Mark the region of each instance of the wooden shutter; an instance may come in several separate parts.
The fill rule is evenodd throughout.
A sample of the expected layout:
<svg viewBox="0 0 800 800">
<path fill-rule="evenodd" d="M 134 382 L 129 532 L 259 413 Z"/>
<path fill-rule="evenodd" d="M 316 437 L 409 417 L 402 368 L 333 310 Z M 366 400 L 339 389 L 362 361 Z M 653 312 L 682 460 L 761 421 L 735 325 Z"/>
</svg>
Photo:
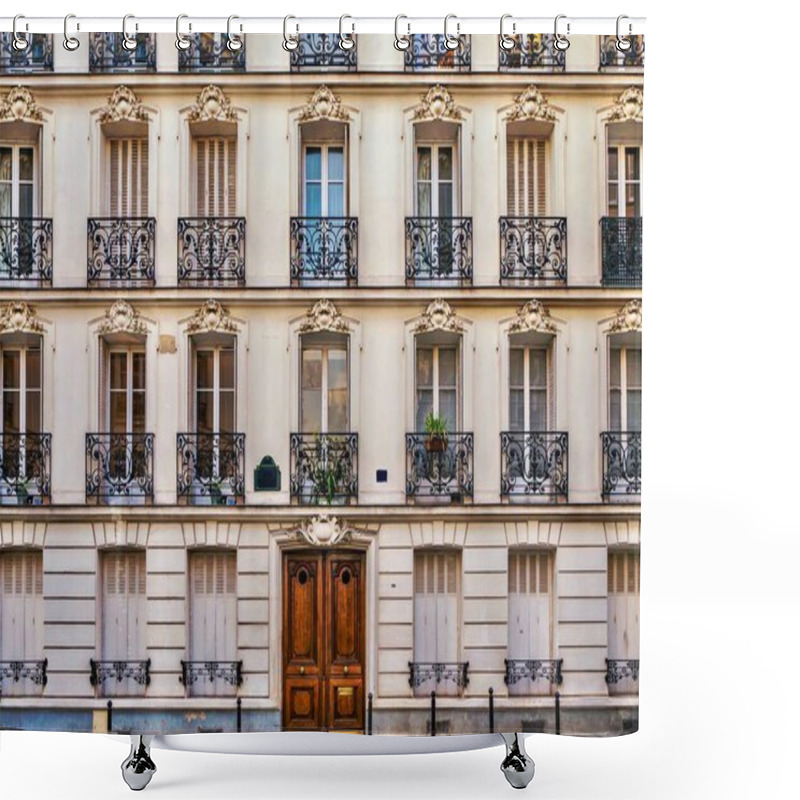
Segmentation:
<svg viewBox="0 0 800 800">
<path fill-rule="evenodd" d="M 40 660 L 43 656 L 43 568 L 41 551 L 27 550 L 0 554 L 0 660 Z M 4 693 L 8 694 L 15 687 L 4 684 Z"/>
<path fill-rule="evenodd" d="M 612 659 L 635 659 L 639 657 L 639 590 L 640 560 L 638 551 L 632 550 L 609 551 L 608 560 L 608 657 Z"/>
<path fill-rule="evenodd" d="M 514 217 L 533 217 L 546 215 L 547 183 L 547 140 L 543 138 L 523 138 L 511 137 L 507 144 L 507 183 L 508 215 Z"/>
<path fill-rule="evenodd" d="M 196 204 L 198 217 L 232 217 L 236 215 L 236 203 L 237 183 L 236 179 L 237 143 L 235 138 L 227 137 L 204 137 L 196 139 Z"/>
<path fill-rule="evenodd" d="M 146 217 L 148 212 L 148 138 L 132 138 L 130 139 L 111 139 L 109 143 L 109 210 L 110 216 L 123 218 Z"/>
<path fill-rule="evenodd" d="M 112 551 L 104 554 L 102 564 L 103 592 L 103 626 L 102 659 L 141 660 L 145 659 L 146 643 L 145 635 L 146 615 L 146 559 L 144 551 Z"/>
</svg>

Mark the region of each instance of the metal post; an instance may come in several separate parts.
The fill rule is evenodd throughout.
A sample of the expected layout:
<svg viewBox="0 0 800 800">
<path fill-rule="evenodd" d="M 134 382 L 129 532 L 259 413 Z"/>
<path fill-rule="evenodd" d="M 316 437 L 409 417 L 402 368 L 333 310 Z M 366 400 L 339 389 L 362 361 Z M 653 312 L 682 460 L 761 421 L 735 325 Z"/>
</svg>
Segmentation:
<svg viewBox="0 0 800 800">
<path fill-rule="evenodd" d="M 113 732 L 112 719 L 112 702 L 110 699 L 107 703 L 107 732 L 109 733 Z"/>
<path fill-rule="evenodd" d="M 560 736 L 561 730 L 560 700 L 560 694 L 557 690 L 555 693 L 555 734 Z"/>
<path fill-rule="evenodd" d="M 242 730 L 242 701 L 240 697 L 236 701 L 237 710 L 236 711 L 236 729 L 239 734 Z"/>
<path fill-rule="evenodd" d="M 491 686 L 488 691 L 489 691 L 489 732 L 494 734 L 494 691 Z"/>
<path fill-rule="evenodd" d="M 367 735 L 372 735 L 373 731 L 373 694 L 371 691 L 368 695 L 367 723 Z"/>
<path fill-rule="evenodd" d="M 431 691 L 431 716 L 430 720 L 431 726 L 431 736 L 436 736 L 436 700 L 435 691 Z"/>
</svg>

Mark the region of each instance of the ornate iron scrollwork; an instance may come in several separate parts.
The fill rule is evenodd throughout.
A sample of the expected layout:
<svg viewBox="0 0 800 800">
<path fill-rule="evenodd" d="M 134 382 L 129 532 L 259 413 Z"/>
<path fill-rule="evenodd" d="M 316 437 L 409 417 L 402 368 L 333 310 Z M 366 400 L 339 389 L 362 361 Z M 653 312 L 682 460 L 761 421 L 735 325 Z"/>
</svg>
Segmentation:
<svg viewBox="0 0 800 800">
<path fill-rule="evenodd" d="M 432 680 L 437 684 L 447 681 L 453 681 L 459 689 L 465 688 L 469 683 L 469 662 L 408 662 L 410 675 L 409 680 L 410 687 L 416 688 L 428 681 Z"/>
<path fill-rule="evenodd" d="M 515 45 L 510 51 L 499 47 L 499 71 L 522 69 L 547 69 L 555 71 L 565 71 L 565 51 L 554 48 L 555 36 L 552 34 L 518 34 L 508 37 L 515 41 Z"/>
<path fill-rule="evenodd" d="M 630 679 L 637 682 L 639 678 L 639 659 L 606 659 L 607 669 L 605 680 L 607 684 L 611 685 L 616 684 L 625 679 Z"/>
<path fill-rule="evenodd" d="M 335 433 L 315 434 L 291 433 L 290 438 L 290 455 L 291 461 L 290 492 L 292 499 L 301 504 L 320 504 L 358 500 L 358 433 Z"/>
<path fill-rule="evenodd" d="M 53 71 L 53 38 L 51 34 L 28 33 L 29 46 L 22 50 L 18 50 L 13 47 L 14 36 L 10 31 L 0 33 L 0 72 L 22 72 Z"/>
<path fill-rule="evenodd" d="M 86 438 L 86 476 L 85 491 L 87 503 L 107 503 L 116 499 L 134 500 L 142 499 L 147 504 L 153 500 L 154 433 L 87 433 Z"/>
<path fill-rule="evenodd" d="M 44 659 L 39 661 L 21 661 L 23 660 L 0 661 L 0 688 L 4 679 L 9 679 L 16 683 L 22 680 L 28 680 L 38 686 L 44 687 L 47 683 L 47 670 L 48 660 Z"/>
<path fill-rule="evenodd" d="M 0 287 L 5 283 L 15 281 L 27 283 L 33 282 L 41 286 L 50 286 L 52 282 L 52 246 L 53 224 L 51 219 L 32 218 L 0 217 Z"/>
<path fill-rule="evenodd" d="M 338 34 L 317 33 L 300 33 L 298 40 L 298 46 L 290 52 L 290 71 L 298 71 L 324 69 L 328 71 L 355 71 L 357 67 L 357 38 L 353 36 L 356 46 L 346 50 L 339 46 L 340 39 Z"/>
<path fill-rule="evenodd" d="M 627 51 L 620 51 L 617 47 L 617 36 L 600 36 L 599 64 L 601 69 L 617 68 L 629 68 L 642 69 L 644 65 L 644 36 L 640 35 L 629 35 L 631 46 Z"/>
<path fill-rule="evenodd" d="M 465 498 L 471 498 L 473 494 L 473 455 L 474 445 L 472 433 L 456 432 L 448 432 L 446 439 L 432 442 L 427 433 L 406 433 L 406 497 L 441 497 L 460 502 Z"/>
<path fill-rule="evenodd" d="M 504 679 L 505 685 L 512 685 L 523 679 L 529 679 L 534 681 L 540 678 L 556 685 L 560 685 L 563 681 L 562 671 L 563 659 L 505 659 L 505 665 L 506 669 Z"/>
<path fill-rule="evenodd" d="M 524 217 L 500 217 L 500 275 L 501 281 L 520 281 L 529 280 L 567 283 L 567 239 L 566 218 Z"/>
<path fill-rule="evenodd" d="M 182 684 L 188 687 L 192 685 L 202 677 L 211 682 L 219 680 L 233 686 L 241 686 L 243 681 L 242 672 L 242 661 L 223 662 L 219 661 L 189 661 L 181 660 L 181 674 L 178 678 Z"/>
<path fill-rule="evenodd" d="M 423 284 L 428 281 L 446 283 L 456 285 L 471 285 L 473 270 L 472 243 L 472 218 L 453 217 L 415 218 L 405 218 L 405 236 L 406 246 L 405 253 L 406 283 L 412 285 Z"/>
<path fill-rule="evenodd" d="M 190 46 L 184 50 L 179 48 L 179 72 L 241 72 L 245 70 L 246 59 L 245 55 L 246 45 L 231 51 L 227 46 L 228 38 L 227 34 L 203 33 L 194 33 L 184 37 L 189 40 Z"/>
<path fill-rule="evenodd" d="M 627 432 L 601 432 L 602 458 L 602 496 L 619 495 L 641 494 L 641 432 L 637 431 Z"/>
<path fill-rule="evenodd" d="M 245 285 L 245 219 L 238 217 L 233 218 L 209 217 L 205 218 L 179 218 L 178 223 L 178 285 L 204 286 Z"/>
<path fill-rule="evenodd" d="M 141 661 L 115 660 L 100 660 L 90 659 L 90 684 L 95 687 L 101 686 L 108 680 L 114 680 L 119 683 L 126 679 L 130 679 L 142 686 L 148 686 L 150 682 L 150 670 L 151 662 L 149 658 Z"/>
<path fill-rule="evenodd" d="M 0 504 L 22 505 L 43 504 L 50 502 L 51 486 L 51 434 L 47 433 L 34 434 L 30 433 L 17 434 L 3 433 L 0 437 Z"/>
<path fill-rule="evenodd" d="M 602 280 L 603 286 L 638 287 L 642 286 L 642 217 L 604 217 L 601 221 Z"/>
<path fill-rule="evenodd" d="M 244 500 L 244 471 L 245 435 L 241 433 L 178 433 L 177 438 L 177 490 L 179 502 L 196 504 L 205 502 L 214 505 L 226 505 L 230 502 L 237 505 Z"/>
<path fill-rule="evenodd" d="M 90 32 L 89 37 L 89 72 L 141 72 L 156 71 L 156 48 L 155 35 L 150 33 L 139 33 L 135 34 L 137 46 L 134 50 L 129 50 L 123 47 L 124 36 L 119 32 Z"/>
<path fill-rule="evenodd" d="M 469 71 L 471 67 L 471 38 L 467 35 L 459 36 L 460 46 L 453 50 L 447 48 L 445 34 L 411 34 L 411 46 L 405 50 L 404 63 L 406 71 L 442 70 L 453 71 Z"/>
<path fill-rule="evenodd" d="M 568 494 L 568 434 L 564 432 L 530 432 L 501 432 L 501 496 L 535 495 L 566 498 Z"/>
<path fill-rule="evenodd" d="M 290 259 L 290 272 L 292 285 L 306 285 L 327 281 L 341 282 L 347 285 L 356 285 L 358 276 L 358 220 L 354 218 L 295 218 L 290 219 L 291 254 Z"/>
<path fill-rule="evenodd" d="M 144 285 L 155 285 L 155 218 L 94 218 L 88 220 L 87 230 L 88 242 L 87 278 L 89 285 L 109 285 L 134 287 Z"/>
</svg>

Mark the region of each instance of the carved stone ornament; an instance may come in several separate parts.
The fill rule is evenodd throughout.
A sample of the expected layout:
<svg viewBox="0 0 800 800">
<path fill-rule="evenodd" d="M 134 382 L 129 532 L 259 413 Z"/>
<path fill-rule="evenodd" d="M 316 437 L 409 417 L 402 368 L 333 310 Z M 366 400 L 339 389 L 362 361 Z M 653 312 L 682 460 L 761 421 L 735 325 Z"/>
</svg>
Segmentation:
<svg viewBox="0 0 800 800">
<path fill-rule="evenodd" d="M 431 302 L 422 316 L 418 321 L 414 328 L 414 333 L 420 333 L 439 330 L 453 332 L 461 332 L 464 326 L 444 299 L 439 298 Z"/>
<path fill-rule="evenodd" d="M 326 86 L 322 84 L 314 93 L 300 112 L 299 122 L 307 122 L 322 119 L 326 119 L 342 121 L 348 121 L 350 116 L 346 109 L 342 107 L 340 99 Z"/>
<path fill-rule="evenodd" d="M 642 327 L 642 304 L 641 300 L 631 300 L 617 312 L 608 329 L 609 333 L 632 331 L 641 331 Z"/>
<path fill-rule="evenodd" d="M 349 332 L 350 328 L 345 318 L 343 318 L 333 302 L 326 299 L 321 299 L 308 312 L 300 327 L 300 333 L 326 331 L 345 333 Z"/>
<path fill-rule="evenodd" d="M 462 113 L 456 106 L 452 97 L 447 89 L 438 83 L 437 85 L 431 87 L 420 103 L 414 110 L 413 120 L 445 119 L 458 120 L 462 119 Z"/>
<path fill-rule="evenodd" d="M 190 107 L 187 117 L 190 122 L 202 122 L 215 121 L 234 122 L 238 121 L 238 115 L 231 105 L 230 101 L 220 87 L 213 85 L 209 85 L 204 88 L 199 95 L 195 104 Z"/>
<path fill-rule="evenodd" d="M 229 311 L 216 300 L 210 299 L 196 310 L 187 324 L 187 333 L 212 332 L 220 332 L 235 333 L 239 330 L 237 326 L 230 318 Z"/>
<path fill-rule="evenodd" d="M 98 333 L 102 335 L 114 333 L 127 333 L 141 335 L 147 335 L 147 328 L 137 312 L 130 304 L 123 300 L 117 300 L 106 312 L 105 316 L 98 326 Z"/>
<path fill-rule="evenodd" d="M 510 333 L 517 333 L 533 331 L 551 333 L 556 333 L 557 329 L 551 318 L 550 313 L 538 300 L 533 299 L 526 303 L 517 310 L 515 319 L 511 323 L 509 330 Z"/>
<path fill-rule="evenodd" d="M 109 97 L 107 104 L 100 111 L 99 118 L 101 123 L 107 123 L 123 121 L 145 122 L 149 121 L 149 115 L 134 91 L 127 86 L 119 85 Z"/>
<path fill-rule="evenodd" d="M 643 92 L 641 88 L 633 86 L 623 91 L 616 100 L 612 109 L 611 114 L 608 119 L 609 122 L 621 122 L 628 121 L 643 122 Z"/>
<path fill-rule="evenodd" d="M 555 121 L 557 115 L 544 96 L 535 85 L 529 85 L 523 92 L 515 97 L 514 105 L 506 116 L 506 121 L 538 120 L 545 121 Z"/>
<path fill-rule="evenodd" d="M 326 512 L 303 521 L 300 525 L 289 532 L 291 538 L 304 540 L 315 546 L 331 546 L 349 541 L 354 531 L 343 520 Z"/>
<path fill-rule="evenodd" d="M 26 120 L 39 121 L 43 120 L 43 114 L 30 91 L 22 86 L 16 86 L 11 89 L 0 102 L 0 121 L 17 121 Z"/>
<path fill-rule="evenodd" d="M 25 301 L 19 301 L 10 303 L 0 309 L 0 333 L 21 332 L 40 333 L 44 331 L 44 326 L 31 307 Z"/>
</svg>

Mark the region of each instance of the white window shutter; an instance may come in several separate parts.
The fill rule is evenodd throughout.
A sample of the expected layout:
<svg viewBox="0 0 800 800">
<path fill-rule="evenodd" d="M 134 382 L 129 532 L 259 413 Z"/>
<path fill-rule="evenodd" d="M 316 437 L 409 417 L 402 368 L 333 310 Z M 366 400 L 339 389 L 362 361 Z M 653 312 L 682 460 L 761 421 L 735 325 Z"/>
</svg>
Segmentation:
<svg viewBox="0 0 800 800">
<path fill-rule="evenodd" d="M 196 205 L 198 217 L 231 217 L 236 215 L 237 183 L 236 177 L 237 147 L 236 138 L 216 137 L 204 137 L 196 139 Z"/>
<path fill-rule="evenodd" d="M 146 217 L 148 213 L 149 191 L 148 158 L 148 138 L 132 138 L 126 139 L 116 138 L 109 141 L 109 212 L 111 216 L 121 218 Z"/>
<path fill-rule="evenodd" d="M 534 217 L 545 216 L 547 212 L 547 140 L 543 138 L 534 138 L 510 137 L 507 143 L 507 197 L 508 215 L 514 217 Z"/>
</svg>

